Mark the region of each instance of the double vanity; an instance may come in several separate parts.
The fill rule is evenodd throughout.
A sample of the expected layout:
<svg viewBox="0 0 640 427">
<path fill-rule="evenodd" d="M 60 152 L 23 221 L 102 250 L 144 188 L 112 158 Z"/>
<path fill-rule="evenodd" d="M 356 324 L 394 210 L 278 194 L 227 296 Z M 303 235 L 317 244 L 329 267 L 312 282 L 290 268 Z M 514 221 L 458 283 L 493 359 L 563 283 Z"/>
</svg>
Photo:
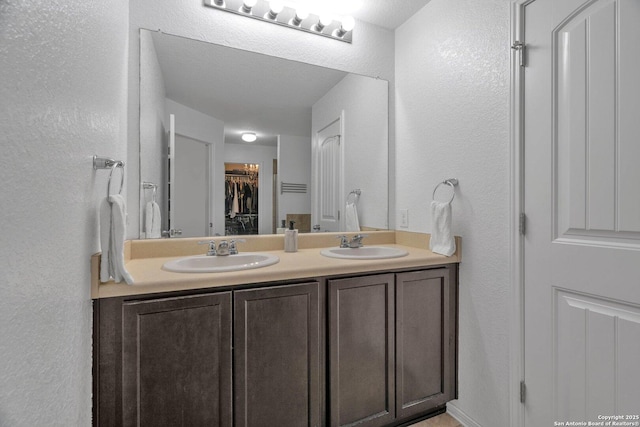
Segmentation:
<svg viewBox="0 0 640 427">
<path fill-rule="evenodd" d="M 397 426 L 444 411 L 446 402 L 456 397 L 457 313 L 457 275 L 460 251 L 448 258 L 428 251 L 428 234 L 383 231 L 369 233 L 362 248 L 338 248 L 337 233 L 300 235 L 298 252 L 284 253 L 282 236 L 252 236 L 237 245 L 238 255 L 206 256 L 207 246 L 198 245 L 198 239 L 128 241 L 125 248 L 126 265 L 136 284 L 98 283 L 99 255 L 92 257 L 92 295 L 94 301 L 94 425 L 101 426 L 351 426 Z M 214 238 L 215 245 L 228 239 Z"/>
</svg>

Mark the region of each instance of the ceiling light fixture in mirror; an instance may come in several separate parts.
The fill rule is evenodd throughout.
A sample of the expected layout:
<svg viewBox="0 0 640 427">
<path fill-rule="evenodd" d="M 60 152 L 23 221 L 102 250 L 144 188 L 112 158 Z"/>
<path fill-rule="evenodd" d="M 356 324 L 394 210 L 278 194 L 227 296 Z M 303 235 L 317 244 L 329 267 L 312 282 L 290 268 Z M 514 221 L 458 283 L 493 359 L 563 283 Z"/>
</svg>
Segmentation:
<svg viewBox="0 0 640 427">
<path fill-rule="evenodd" d="M 204 5 L 209 7 L 262 21 L 287 27 L 345 42 L 351 43 L 355 21 L 351 15 L 361 4 L 361 0 L 341 1 L 323 1 L 299 0 L 295 1 L 271 0 L 205 0 Z"/>
</svg>

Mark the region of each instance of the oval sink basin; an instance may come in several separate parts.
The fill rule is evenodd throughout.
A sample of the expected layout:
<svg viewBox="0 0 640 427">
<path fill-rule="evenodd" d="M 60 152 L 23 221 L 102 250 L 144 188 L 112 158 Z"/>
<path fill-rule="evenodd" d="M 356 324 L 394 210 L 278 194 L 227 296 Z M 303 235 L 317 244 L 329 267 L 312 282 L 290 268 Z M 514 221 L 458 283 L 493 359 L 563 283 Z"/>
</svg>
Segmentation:
<svg viewBox="0 0 640 427">
<path fill-rule="evenodd" d="M 279 262 L 279 257 L 271 254 L 245 252 L 234 255 L 224 256 L 205 256 L 205 255 L 186 257 L 166 262 L 162 268 L 168 271 L 186 273 L 208 273 L 236 271 L 260 268 L 275 264 Z"/>
<path fill-rule="evenodd" d="M 408 252 L 404 250 L 395 248 L 379 246 L 365 246 L 358 248 L 329 248 L 321 250 L 321 255 L 334 258 L 351 259 L 376 259 L 399 258 L 408 255 Z"/>
</svg>

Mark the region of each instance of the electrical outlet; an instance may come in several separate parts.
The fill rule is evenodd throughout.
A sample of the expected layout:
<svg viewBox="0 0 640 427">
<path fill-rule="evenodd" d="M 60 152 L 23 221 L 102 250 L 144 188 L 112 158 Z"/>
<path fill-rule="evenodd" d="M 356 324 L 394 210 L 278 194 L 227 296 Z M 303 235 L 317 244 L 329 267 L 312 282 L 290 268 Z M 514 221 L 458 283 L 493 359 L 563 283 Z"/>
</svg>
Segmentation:
<svg viewBox="0 0 640 427">
<path fill-rule="evenodd" d="M 408 209 L 401 209 L 400 212 L 400 227 L 406 228 L 410 227 L 409 226 Z"/>
</svg>

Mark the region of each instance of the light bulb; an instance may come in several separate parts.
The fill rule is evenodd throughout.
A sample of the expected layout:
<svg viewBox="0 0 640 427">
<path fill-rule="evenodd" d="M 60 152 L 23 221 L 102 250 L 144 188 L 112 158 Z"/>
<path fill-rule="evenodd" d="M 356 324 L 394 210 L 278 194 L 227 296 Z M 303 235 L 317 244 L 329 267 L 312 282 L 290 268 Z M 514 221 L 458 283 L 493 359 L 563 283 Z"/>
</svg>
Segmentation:
<svg viewBox="0 0 640 427">
<path fill-rule="evenodd" d="M 276 14 L 280 13 L 283 10 L 284 6 L 283 2 L 278 0 L 273 0 L 269 2 L 270 8 L 270 10 Z"/>
<path fill-rule="evenodd" d="M 296 9 L 296 16 L 301 20 L 302 20 L 306 19 L 309 15 L 309 10 L 303 7 L 299 7 L 301 8 Z"/>
<path fill-rule="evenodd" d="M 269 2 L 270 9 L 264 16 L 265 19 L 275 20 L 276 19 L 278 14 L 283 10 L 284 6 L 284 4 L 279 0 L 273 0 Z"/>
<path fill-rule="evenodd" d="M 320 21 L 319 21 L 323 26 L 323 27 L 331 24 L 333 20 L 333 18 L 331 15 L 327 14 L 323 14 L 321 15 L 320 16 Z"/>
<path fill-rule="evenodd" d="M 304 19 L 305 19 L 309 16 L 309 12 L 306 8 L 302 7 L 298 8 L 297 8 L 295 12 L 295 16 L 289 21 L 289 24 L 294 26 L 299 27 Z"/>
<path fill-rule="evenodd" d="M 333 20 L 332 15 L 322 14 L 320 17 L 319 21 L 312 28 L 313 30 L 317 32 L 322 32 L 325 27 L 330 24 Z"/>
<path fill-rule="evenodd" d="M 342 21 L 341 28 L 346 32 L 352 31 L 355 26 L 355 21 L 353 17 L 349 16 L 345 16 Z"/>
<path fill-rule="evenodd" d="M 258 0 L 244 0 L 243 3 L 243 4 L 240 10 L 241 11 L 245 13 L 250 13 L 252 8 L 256 5 L 257 1 Z"/>
</svg>

